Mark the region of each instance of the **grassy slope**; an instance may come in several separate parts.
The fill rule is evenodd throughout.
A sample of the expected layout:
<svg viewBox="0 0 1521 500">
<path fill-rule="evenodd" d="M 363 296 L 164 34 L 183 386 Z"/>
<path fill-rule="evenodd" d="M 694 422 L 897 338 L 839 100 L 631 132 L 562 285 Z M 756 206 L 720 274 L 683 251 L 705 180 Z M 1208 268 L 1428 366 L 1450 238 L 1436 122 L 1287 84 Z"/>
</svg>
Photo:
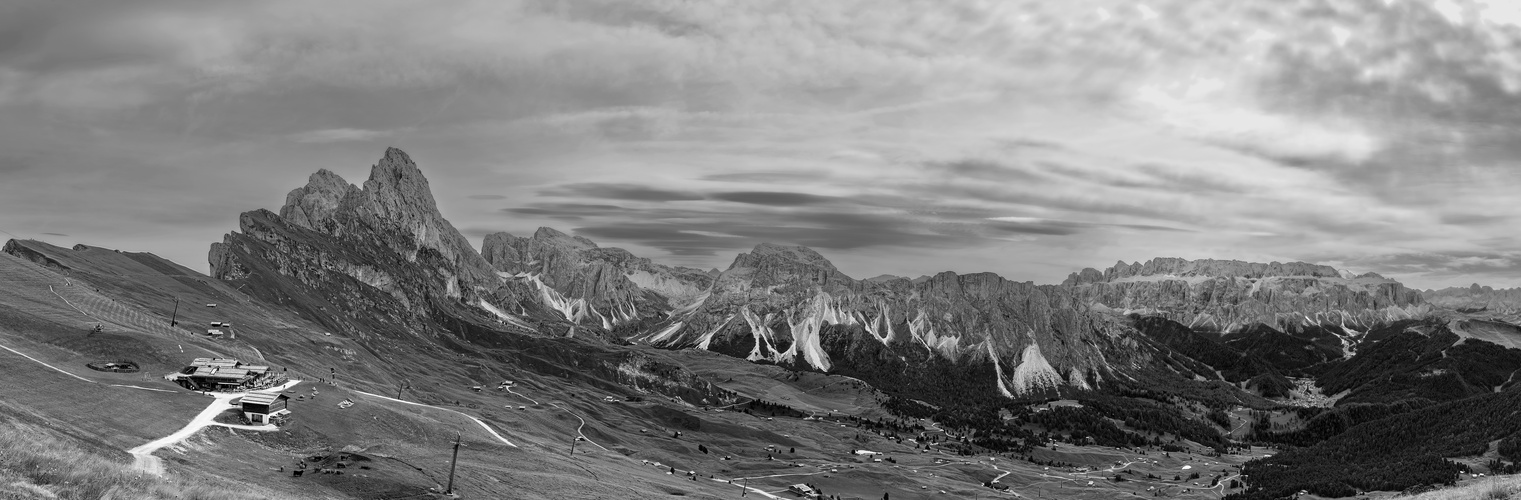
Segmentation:
<svg viewBox="0 0 1521 500">
<path fill-rule="evenodd" d="M 740 487 L 705 477 L 750 478 L 749 485 L 778 493 L 791 483 L 809 481 L 848 498 L 960 498 L 1002 497 L 978 484 L 1010 471 L 1001 482 L 1030 497 L 1109 498 L 1163 485 L 1182 497 L 1213 498 L 1219 495 L 1173 481 L 1105 481 L 1111 474 L 1051 470 L 1007 457 L 938 464 L 934 459 L 958 457 L 917 451 L 909 441 L 901 445 L 861 429 L 832 423 L 701 409 L 613 382 L 574 376 L 580 358 L 470 344 L 484 355 L 443 357 L 431 351 L 381 360 L 342 336 L 327 336 L 309 321 L 241 295 L 220 282 L 137 255 L 98 250 L 74 251 L 54 248 L 47 251 L 73 270 L 69 278 L 144 317 L 160 317 L 182 296 L 181 319 L 186 322 L 232 321 L 240 327 L 238 341 L 215 341 L 133 329 L 129 323 L 110 335 L 79 340 L 88 320 L 69 324 L 70 308 L 37 293 L 0 296 L 0 309 L 10 308 L 0 325 L 43 323 L 53 327 L 13 327 L 4 335 L 26 352 L 87 376 L 153 386 L 157 373 L 209 350 L 255 347 L 274 364 L 321 375 L 336 364 L 340 386 L 317 385 L 320 395 L 293 402 L 294 421 L 278 433 L 260 434 L 212 427 L 178 446 L 160 451 L 173 476 L 252 482 L 270 494 L 300 497 L 371 497 L 424 489 L 446 481 L 450 442 L 456 431 L 464 438 L 456 487 L 475 498 L 732 498 Z M 140 421 L 97 421 L 98 407 L 73 401 L 96 388 L 30 363 L 0 373 L 0 390 L 51 377 L 48 387 L 6 395 L 15 413 L 39 416 L 39 427 L 57 426 L 105 460 L 125 463 L 120 449 L 173 431 L 206 403 L 192 394 L 179 406 L 166 406 L 151 427 Z M 704 353 L 670 352 L 628 346 L 642 355 L 689 367 L 703 378 L 743 394 L 814 411 L 883 416 L 873 391 L 857 388 L 849 378 L 811 374 L 796 376 L 782 369 Z M 369 469 L 293 479 L 287 471 L 296 458 L 330 453 L 348 449 L 370 457 Z M 520 447 L 502 446 L 468 419 L 442 410 L 402 406 L 350 393 L 351 386 L 392 396 L 399 380 L 410 382 L 404 399 L 440 405 L 482 418 Z M 1037 458 L 1093 466 L 1136 458 L 1134 451 L 1064 446 L 1036 451 Z M 138 375 L 101 374 L 81 368 L 85 361 L 118 352 L 155 363 L 146 382 Z M 1163 476 L 1189 463 L 1183 456 L 1157 457 L 1159 464 L 1133 464 L 1135 471 Z M 608 450 L 582 441 L 572 459 L 565 454 L 580 423 L 575 414 L 588 420 L 581 432 Z M 687 481 L 643 460 L 700 471 L 704 481 Z M 850 455 L 858 447 L 889 453 L 900 461 L 895 465 Z M 520 393 L 539 402 L 490 388 L 503 379 L 515 380 Z M 603 396 L 645 395 L 643 403 L 603 403 Z M 767 461 L 766 444 L 797 449 Z M 360 473 L 385 480 L 354 482 Z M 124 394 L 160 394 L 115 387 Z M 357 404 L 344 410 L 336 405 L 345 398 Z M 108 437 L 113 433 L 143 436 L 130 439 Z M 1223 464 L 1239 463 L 1244 457 L 1225 457 Z M 468 388 L 477 383 L 488 387 L 478 394 Z M 58 278 L 42 274 L 37 283 Z M 308 384 L 295 391 L 309 395 Z"/>
<path fill-rule="evenodd" d="M 173 473 L 164 478 L 145 476 L 130 469 L 130 461 L 102 454 L 103 450 L 23 418 L 0 414 L 0 498 L 49 498 L 82 499 L 112 498 L 120 500 L 159 499 L 225 499 L 230 500 L 287 498 L 282 495 L 264 491 L 249 483 Z"/>
</svg>

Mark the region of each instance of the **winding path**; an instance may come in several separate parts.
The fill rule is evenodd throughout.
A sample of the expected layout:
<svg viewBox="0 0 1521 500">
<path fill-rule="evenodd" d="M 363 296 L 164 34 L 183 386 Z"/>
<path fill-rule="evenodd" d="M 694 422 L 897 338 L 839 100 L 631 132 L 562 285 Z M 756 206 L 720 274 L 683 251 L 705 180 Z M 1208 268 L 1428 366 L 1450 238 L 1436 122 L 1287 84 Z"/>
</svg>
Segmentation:
<svg viewBox="0 0 1521 500">
<path fill-rule="evenodd" d="M 351 392 L 367 396 L 410 405 L 437 409 L 452 412 L 466 417 L 475 422 L 502 443 L 512 447 L 517 448 L 518 446 L 505 438 L 480 419 L 465 413 L 452 409 L 412 402 L 393 398 L 358 390 L 354 390 Z"/>
<path fill-rule="evenodd" d="M 6 346 L 0 345 L 0 349 L 4 349 L 33 361 L 46 367 L 64 374 L 79 380 L 91 383 L 98 383 L 95 381 L 91 380 L 61 369 L 38 359 Z"/>
<path fill-rule="evenodd" d="M 254 426 L 218 423 L 214 421 L 216 416 L 226 410 L 235 407 L 229 402 L 250 393 L 211 393 L 214 400 L 183 428 L 169 435 L 128 450 L 134 457 L 133 469 L 153 475 L 162 475 L 164 471 L 162 460 L 152 454 L 156 451 L 183 441 L 207 426 L 218 426 L 244 430 L 261 431 L 273 431 L 279 428 L 273 425 Z M 268 391 L 279 392 L 299 384 L 301 380 L 291 380 L 282 385 L 268 389 Z"/>
<path fill-rule="evenodd" d="M 509 386 L 505 388 L 508 392 L 528 400 L 535 405 L 539 405 L 540 403 L 532 398 L 527 396 L 520 393 L 515 392 L 512 386 Z"/>
<path fill-rule="evenodd" d="M 584 419 L 575 413 L 561 406 L 555 402 L 548 403 L 576 418 L 580 421 L 580 425 L 577 427 L 576 431 L 579 438 L 605 451 L 611 451 L 601 445 L 593 441 L 582 433 L 582 429 L 584 428 L 586 423 Z"/>
<path fill-rule="evenodd" d="M 580 424 L 576 431 L 579 438 L 605 451 L 611 451 L 603 446 L 593 441 L 582 432 L 585 425 L 585 420 L 580 416 L 561 406 L 555 402 L 550 402 L 549 405 L 553 406 L 571 415 L 579 420 Z M 516 392 L 512 386 L 509 386 L 505 389 L 510 393 L 528 400 L 535 405 L 541 405 L 538 401 L 526 395 Z"/>
</svg>

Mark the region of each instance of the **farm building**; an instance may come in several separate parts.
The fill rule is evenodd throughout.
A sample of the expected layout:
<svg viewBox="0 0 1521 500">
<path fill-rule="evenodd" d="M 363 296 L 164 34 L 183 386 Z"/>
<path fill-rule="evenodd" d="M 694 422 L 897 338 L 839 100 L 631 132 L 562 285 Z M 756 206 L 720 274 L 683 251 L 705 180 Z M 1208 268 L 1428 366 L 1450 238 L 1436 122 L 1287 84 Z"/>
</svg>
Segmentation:
<svg viewBox="0 0 1521 500">
<path fill-rule="evenodd" d="M 235 359 L 217 358 L 197 358 L 188 366 L 164 378 L 176 381 L 187 388 L 195 390 L 235 390 L 268 385 L 273 381 L 270 376 L 270 367 L 263 365 L 255 365 L 245 364 Z"/>
<path fill-rule="evenodd" d="M 282 415 L 290 413 L 287 407 L 289 397 L 283 394 L 273 393 L 251 393 L 241 398 L 241 411 L 248 420 L 255 423 L 268 423 L 271 417 Z"/>
</svg>

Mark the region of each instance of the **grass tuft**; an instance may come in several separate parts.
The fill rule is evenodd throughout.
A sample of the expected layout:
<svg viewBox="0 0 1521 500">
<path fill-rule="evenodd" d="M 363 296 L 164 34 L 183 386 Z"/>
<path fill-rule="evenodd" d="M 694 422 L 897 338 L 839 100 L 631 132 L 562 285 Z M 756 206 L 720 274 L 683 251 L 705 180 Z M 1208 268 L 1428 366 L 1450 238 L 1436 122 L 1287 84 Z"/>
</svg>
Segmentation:
<svg viewBox="0 0 1521 500">
<path fill-rule="evenodd" d="M 234 500 L 272 498 L 270 494 L 245 485 L 213 478 L 191 477 L 171 472 L 163 477 L 151 476 L 132 470 L 129 464 L 90 452 L 73 441 L 42 427 L 0 417 L 0 498 L 114 499 L 119 500 L 178 499 L 229 499 Z"/>
</svg>

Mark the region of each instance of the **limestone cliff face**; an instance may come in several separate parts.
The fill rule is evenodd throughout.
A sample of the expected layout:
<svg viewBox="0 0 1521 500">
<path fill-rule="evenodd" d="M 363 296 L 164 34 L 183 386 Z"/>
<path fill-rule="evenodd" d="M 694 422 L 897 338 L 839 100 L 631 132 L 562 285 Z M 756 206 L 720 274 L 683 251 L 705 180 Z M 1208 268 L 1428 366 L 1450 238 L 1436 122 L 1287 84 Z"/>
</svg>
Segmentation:
<svg viewBox="0 0 1521 500">
<path fill-rule="evenodd" d="M 498 313 L 525 298 L 522 288 L 504 287 L 503 281 L 438 210 L 428 184 L 415 163 L 404 152 L 391 147 L 373 168 L 362 189 L 324 169 L 310 176 L 307 185 L 291 191 L 278 214 L 264 209 L 241 214 L 238 229 L 212 245 L 208 255 L 213 277 L 226 280 L 258 281 L 260 293 L 271 294 L 269 300 L 320 303 L 319 309 L 337 308 L 409 329 L 424 329 L 441 310 L 505 321 Z"/>
<path fill-rule="evenodd" d="M 1131 330 L 1113 317 L 1086 312 L 1066 288 L 1010 281 L 990 273 L 960 275 L 948 272 L 918 280 L 887 276 L 858 281 L 846 275 L 812 249 L 764 244 L 738 256 L 718 278 L 711 293 L 700 303 L 672 315 L 670 319 L 636 340 L 663 347 L 707 349 L 749 359 L 841 373 L 913 378 L 927 376 L 932 366 L 955 366 L 965 376 L 982 379 L 990 390 L 1011 396 L 1091 387 L 1118 376 L 1116 371 L 1138 366 L 1145 355 L 1126 339 Z"/>
<path fill-rule="evenodd" d="M 1498 313 L 1507 314 L 1521 312 L 1521 288 L 1500 289 L 1473 284 L 1467 287 L 1451 287 L 1438 290 L 1427 290 L 1421 293 L 1423 298 L 1434 305 L 1461 311 Z"/>
<path fill-rule="evenodd" d="M 532 237 L 524 238 L 504 233 L 489 234 L 484 240 L 482 250 L 485 260 L 508 279 L 527 284 L 539 289 L 546 304 L 563 312 L 567 321 L 600 325 L 608 331 L 622 325 L 663 318 L 671 309 L 692 303 L 710 288 L 713 278 L 705 272 L 693 269 L 660 265 L 619 248 L 603 248 L 583 237 L 571 236 L 551 228 L 539 228 Z"/>
<path fill-rule="evenodd" d="M 389 147 L 379 162 L 374 165 L 362 189 L 349 184 L 336 174 L 323 169 L 311 176 L 307 185 L 290 192 L 280 212 L 281 216 L 296 225 L 334 236 L 370 234 L 394 234 L 399 237 L 385 239 L 393 251 L 405 256 L 408 261 L 416 261 L 418 253 L 427 250 L 435 251 L 460 272 L 460 282 L 473 286 L 486 286 L 493 281 L 491 267 L 439 212 L 428 182 L 417 166 L 405 152 Z"/>
<path fill-rule="evenodd" d="M 1230 332 L 1259 323 L 1286 330 L 1313 325 L 1342 326 L 1362 330 L 1379 323 L 1422 316 L 1429 310 L 1419 292 L 1372 273 L 1356 276 L 1325 266 L 1302 263 L 1251 263 L 1231 261 L 1160 258 L 1143 263 L 1126 264 L 1121 262 L 1102 272 L 1090 268 L 1073 274 L 1063 283 L 1079 300 L 1118 311 L 1160 315 L 1195 328 Z"/>
</svg>

